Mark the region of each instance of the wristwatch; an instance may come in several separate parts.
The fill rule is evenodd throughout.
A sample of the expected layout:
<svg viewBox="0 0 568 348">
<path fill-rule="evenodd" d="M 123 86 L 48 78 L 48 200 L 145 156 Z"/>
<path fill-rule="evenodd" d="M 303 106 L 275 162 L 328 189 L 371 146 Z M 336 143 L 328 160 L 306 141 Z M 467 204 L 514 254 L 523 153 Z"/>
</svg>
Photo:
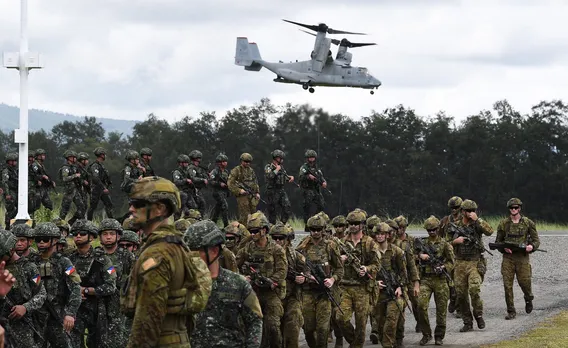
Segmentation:
<svg viewBox="0 0 568 348">
<path fill-rule="evenodd" d="M 89 288 L 85 288 L 84 293 L 86 296 L 89 292 Z"/>
</svg>

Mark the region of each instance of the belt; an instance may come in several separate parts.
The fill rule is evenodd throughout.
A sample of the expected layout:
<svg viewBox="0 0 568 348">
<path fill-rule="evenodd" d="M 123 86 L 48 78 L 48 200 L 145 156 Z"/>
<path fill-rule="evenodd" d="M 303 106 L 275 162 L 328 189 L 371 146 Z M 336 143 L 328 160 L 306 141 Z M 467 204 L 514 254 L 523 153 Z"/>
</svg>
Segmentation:
<svg viewBox="0 0 568 348">
<path fill-rule="evenodd" d="M 480 260 L 480 256 L 473 256 L 469 257 L 461 256 L 460 257 L 456 257 L 456 260 L 465 261 L 478 261 Z"/>
<path fill-rule="evenodd" d="M 159 344 L 160 346 L 167 345 L 180 344 L 185 343 L 189 343 L 189 340 L 187 332 L 183 332 L 181 333 L 173 333 L 161 336 L 160 336 L 158 345 Z"/>
</svg>

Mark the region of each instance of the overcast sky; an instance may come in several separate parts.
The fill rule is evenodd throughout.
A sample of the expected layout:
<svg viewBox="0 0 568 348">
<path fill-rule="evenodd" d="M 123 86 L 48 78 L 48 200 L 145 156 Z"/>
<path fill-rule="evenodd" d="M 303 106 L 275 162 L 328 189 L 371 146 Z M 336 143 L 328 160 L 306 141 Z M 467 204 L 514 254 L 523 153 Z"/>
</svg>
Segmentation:
<svg viewBox="0 0 568 348">
<path fill-rule="evenodd" d="M 327 1 L 271 0 L 191 0 L 29 0 L 29 51 L 39 51 L 45 56 L 46 69 L 32 71 L 30 79 L 30 107 L 71 114 L 126 119 L 144 119 L 150 111 L 171 121 L 203 111 L 216 111 L 220 114 L 235 106 L 257 102 L 264 96 L 276 103 L 309 103 L 333 113 L 343 113 L 355 118 L 401 104 L 414 109 L 421 115 L 432 115 L 441 110 L 459 119 L 491 107 L 495 101 L 506 98 L 518 111 L 528 112 L 531 106 L 542 100 L 560 99 L 568 97 L 568 2 L 563 0 L 457 1 L 375 0 Z M 377 42 L 376 46 L 351 49 L 354 65 L 367 67 L 383 84 L 372 96 L 368 90 L 318 87 L 312 95 L 297 85 L 273 83 L 274 74 L 265 69 L 258 72 L 249 72 L 234 64 L 236 36 L 245 36 L 258 44 L 262 58 L 269 61 L 308 60 L 315 38 L 298 30 L 297 26 L 283 22 L 282 18 L 310 24 L 324 22 L 334 29 L 369 33 L 365 36 L 344 36 L 356 42 Z M 18 0 L 0 0 L 0 51 L 19 51 L 20 7 Z M 19 80 L 17 71 L 1 68 L 0 73 L 0 102 L 19 105 Z M 345 35 L 332 35 L 340 39 Z"/>
</svg>

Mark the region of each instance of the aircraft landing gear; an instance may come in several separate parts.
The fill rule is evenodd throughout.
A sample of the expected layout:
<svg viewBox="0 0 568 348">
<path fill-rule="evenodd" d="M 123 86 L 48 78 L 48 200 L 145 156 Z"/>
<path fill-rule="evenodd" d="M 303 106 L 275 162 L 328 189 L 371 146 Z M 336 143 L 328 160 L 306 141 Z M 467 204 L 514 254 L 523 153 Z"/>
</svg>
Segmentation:
<svg viewBox="0 0 568 348">
<path fill-rule="evenodd" d="M 371 95 L 374 95 L 374 91 L 372 89 L 370 92 Z"/>
<path fill-rule="evenodd" d="M 315 92 L 314 88 L 310 87 L 309 90 L 310 93 L 314 93 Z"/>
<path fill-rule="evenodd" d="M 304 90 L 308 90 L 309 86 L 309 84 L 308 83 L 304 83 L 302 86 L 302 87 Z"/>
</svg>

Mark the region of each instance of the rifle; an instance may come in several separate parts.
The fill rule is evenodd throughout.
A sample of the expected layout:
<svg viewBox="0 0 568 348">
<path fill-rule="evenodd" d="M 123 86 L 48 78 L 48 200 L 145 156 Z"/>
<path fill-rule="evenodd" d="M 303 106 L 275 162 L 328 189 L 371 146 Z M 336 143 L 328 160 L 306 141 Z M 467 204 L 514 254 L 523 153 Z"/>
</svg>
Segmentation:
<svg viewBox="0 0 568 348">
<path fill-rule="evenodd" d="M 314 169 L 309 166 L 307 166 L 308 170 L 307 170 L 309 175 L 310 174 L 316 178 L 317 183 L 318 183 L 321 187 L 324 181 L 322 178 L 321 172 L 319 169 L 316 173 L 312 170 Z M 327 188 L 324 189 L 331 195 L 333 193 Z"/>
<path fill-rule="evenodd" d="M 280 169 L 283 175 L 289 180 L 291 177 L 282 166 L 281 169 Z M 299 189 L 300 187 L 300 185 L 295 181 L 291 182 L 298 187 Z"/>
<path fill-rule="evenodd" d="M 325 286 L 324 281 L 327 277 L 321 265 L 314 265 L 306 256 L 306 265 L 308 268 L 312 277 L 310 279 L 314 280 L 320 290 L 323 290 L 328 298 L 335 307 L 339 310 L 342 315 L 345 313 L 341 310 L 340 305 L 333 296 L 331 292 L 331 289 Z"/>
<path fill-rule="evenodd" d="M 396 288 L 400 287 L 402 292 L 402 286 L 396 279 L 393 272 L 388 272 L 385 268 L 381 267 L 380 270 L 380 274 L 383 279 L 384 284 L 386 293 L 388 297 L 386 301 L 394 300 L 401 314 L 404 315 L 404 310 L 400 306 L 398 302 L 397 303 Z M 404 293 L 401 294 L 401 296 L 405 302 Z M 409 308 L 412 314 L 411 306 L 410 307 L 407 302 L 407 307 Z"/>
<path fill-rule="evenodd" d="M 421 238 L 415 238 L 415 246 L 418 247 L 419 251 L 429 256 L 429 260 L 425 261 L 419 258 L 421 266 L 424 264 L 428 264 L 431 265 L 437 275 L 444 275 L 450 283 L 452 279 L 450 275 L 445 268 L 442 259 L 437 256 L 434 250 L 431 245 L 425 244 Z"/>
<path fill-rule="evenodd" d="M 255 194 L 252 189 L 243 183 L 237 182 L 237 187 L 244 190 L 248 196 L 254 197 L 256 196 L 256 192 Z M 261 198 L 258 199 L 265 204 L 269 204 Z"/>
<path fill-rule="evenodd" d="M 481 241 L 481 238 L 476 237 L 474 229 L 470 227 L 459 227 L 454 223 L 450 221 L 449 228 L 449 232 L 454 235 L 454 239 L 460 237 L 464 237 L 468 244 L 473 244 L 481 250 L 488 252 L 489 255 L 493 256 L 493 254 L 485 247 Z"/>
<path fill-rule="evenodd" d="M 516 252 L 526 252 L 526 248 L 527 244 L 523 243 L 518 244 L 512 243 L 508 243 L 505 242 L 501 243 L 489 243 L 489 247 L 492 251 L 496 249 L 502 253 L 504 253 L 504 249 L 511 249 L 511 251 Z M 547 252 L 546 250 L 538 248 L 534 248 L 533 251 Z"/>
<path fill-rule="evenodd" d="M 28 315 L 25 315 L 21 318 L 25 324 L 29 325 L 28 326 L 33 332 L 39 338 L 41 342 L 45 340 L 44 339 L 43 337 L 36 328 L 32 321 L 32 320 L 29 313 L 25 313 Z M 15 303 L 10 299 L 9 294 L 5 297 L 6 304 L 11 307 L 15 307 Z"/>
<path fill-rule="evenodd" d="M 338 245 L 341 251 L 342 252 L 348 257 L 347 262 L 351 264 L 357 273 L 358 272 L 359 272 L 363 266 L 362 267 L 361 261 L 354 253 L 355 250 L 351 244 L 345 243 L 339 241 Z M 374 277 L 367 271 L 365 271 L 365 276 L 369 279 L 374 279 Z"/>
<path fill-rule="evenodd" d="M 251 280 L 257 287 L 262 288 L 270 289 L 273 287 L 271 286 L 277 287 L 278 283 L 267 277 L 263 276 L 252 266 L 248 263 L 245 263 L 246 267 L 248 267 L 250 271 L 250 274 Z"/>
</svg>

